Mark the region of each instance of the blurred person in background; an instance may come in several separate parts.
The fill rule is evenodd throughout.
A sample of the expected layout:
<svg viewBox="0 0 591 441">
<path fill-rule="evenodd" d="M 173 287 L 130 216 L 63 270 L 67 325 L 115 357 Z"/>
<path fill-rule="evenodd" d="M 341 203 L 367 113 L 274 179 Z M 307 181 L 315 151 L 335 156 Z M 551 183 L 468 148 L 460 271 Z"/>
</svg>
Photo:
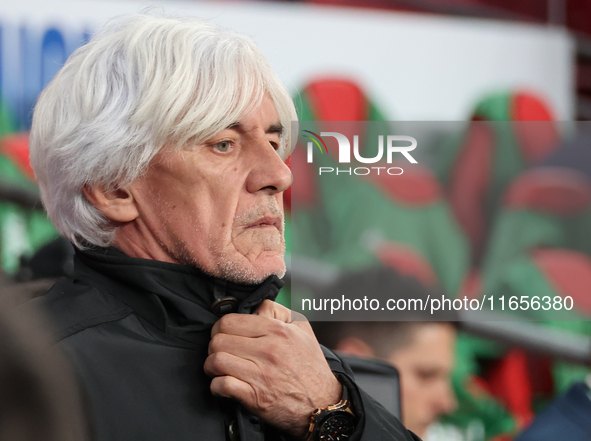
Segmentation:
<svg viewBox="0 0 591 441">
<path fill-rule="evenodd" d="M 356 356 L 377 358 L 393 365 L 399 370 L 400 378 L 402 420 L 407 428 L 421 437 L 425 436 L 427 430 L 440 416 L 453 412 L 457 405 L 451 382 L 451 376 L 455 359 L 456 328 L 452 321 L 435 321 L 439 320 L 454 320 L 454 315 L 449 312 L 432 315 L 427 311 L 407 311 L 410 321 L 374 322 L 324 322 L 312 323 L 320 342 L 331 349 Z M 399 275 L 396 271 L 382 268 L 373 268 L 345 275 L 329 289 L 329 297 L 362 293 L 374 298 L 419 299 L 426 299 L 431 291 L 415 279 Z"/>
<path fill-rule="evenodd" d="M 541 411 L 526 430 L 516 437 L 514 441 L 553 441 L 557 439 L 567 439 L 571 441 L 591 441 L 591 374 L 587 376 L 585 382 L 574 382 L 565 393 L 561 394 Z"/>
<path fill-rule="evenodd" d="M 91 400 L 97 440 L 258 441 L 292 437 L 297 439 L 416 440 L 401 423 L 355 385 L 350 370 L 335 355 L 321 349 L 307 321 L 274 302 L 285 274 L 282 195 L 291 183 L 291 173 L 285 161 L 290 152 L 290 124 L 296 118 L 293 102 L 252 40 L 199 20 L 134 16 L 112 25 L 74 53 L 42 93 L 34 111 L 31 135 L 31 160 L 49 216 L 59 231 L 76 246 L 74 277 L 62 279 L 39 301 L 50 311 L 56 324 L 59 344 L 69 354 Z"/>
<path fill-rule="evenodd" d="M 454 347 L 456 336 L 456 329 L 450 322 L 410 322 L 352 322 L 335 324 L 334 334 L 341 338 L 337 342 L 327 346 L 332 349 L 360 357 L 372 357 L 386 361 L 396 367 L 400 374 L 401 388 L 402 420 L 406 427 L 421 437 L 425 436 L 428 428 L 442 415 L 453 412 L 457 404 L 451 384 L 451 375 L 454 364 Z M 320 343 L 328 343 L 319 335 Z"/>
<path fill-rule="evenodd" d="M 44 322 L 43 317 L 33 311 L 12 308 L 13 303 L 6 298 L 4 291 L 0 295 L 0 441 L 84 441 L 90 439 L 87 421 L 83 412 L 84 406 L 77 386 L 74 381 L 74 372 L 51 342 L 50 329 Z"/>
</svg>

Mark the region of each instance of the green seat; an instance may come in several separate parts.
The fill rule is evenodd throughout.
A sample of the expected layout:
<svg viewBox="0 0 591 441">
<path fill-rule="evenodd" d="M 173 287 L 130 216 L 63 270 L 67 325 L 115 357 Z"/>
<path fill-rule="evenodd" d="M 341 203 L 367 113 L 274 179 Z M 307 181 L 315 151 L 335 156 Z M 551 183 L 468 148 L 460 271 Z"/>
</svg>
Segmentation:
<svg viewBox="0 0 591 441">
<path fill-rule="evenodd" d="M 439 185 L 430 170 L 419 164 L 371 164 L 378 166 L 403 166 L 403 175 L 340 176 L 335 174 L 316 176 L 311 167 L 344 167 L 336 161 L 336 149 L 329 144 L 328 154 L 315 154 L 313 165 L 306 162 L 304 146 L 298 145 L 292 155 L 294 178 L 292 189 L 292 253 L 323 260 L 344 269 L 370 266 L 379 262 L 406 265 L 411 275 L 434 274 L 436 282 L 452 297 L 458 292 L 468 269 L 467 244 L 448 207 Z M 356 85 L 348 81 L 327 79 L 314 82 L 302 90 L 295 98 L 302 129 L 317 133 L 336 127 L 341 133 L 348 131 L 359 133 L 364 157 L 373 157 L 377 152 L 377 134 L 388 134 L 389 124 L 322 124 L 318 121 L 361 121 L 384 118 L 375 106 L 371 104 Z M 395 257 L 399 255 L 407 255 L 401 261 Z"/>
<path fill-rule="evenodd" d="M 530 93 L 517 91 L 493 94 L 484 98 L 476 105 L 471 118 L 471 122 L 464 131 L 455 135 L 440 148 L 434 169 L 449 195 L 450 203 L 459 222 L 470 240 L 473 264 L 478 267 L 487 246 L 490 228 L 498 209 L 500 198 L 506 188 L 521 171 L 551 154 L 559 145 L 558 133 L 548 106 L 538 97 Z"/>
</svg>

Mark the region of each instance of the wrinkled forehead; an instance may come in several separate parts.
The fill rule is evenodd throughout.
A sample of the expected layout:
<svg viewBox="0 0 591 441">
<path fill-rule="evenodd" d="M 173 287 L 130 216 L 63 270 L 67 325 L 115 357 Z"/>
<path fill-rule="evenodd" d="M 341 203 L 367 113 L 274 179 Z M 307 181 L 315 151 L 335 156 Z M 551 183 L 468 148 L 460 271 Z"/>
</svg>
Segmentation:
<svg viewBox="0 0 591 441">
<path fill-rule="evenodd" d="M 234 103 L 227 102 L 212 112 L 217 112 L 222 116 L 209 127 L 204 127 L 187 142 L 181 146 L 170 143 L 163 148 L 164 151 L 188 150 L 212 140 L 223 131 L 234 130 L 245 135 L 252 135 L 262 132 L 277 135 L 280 142 L 279 154 L 285 160 L 290 153 L 288 144 L 291 119 L 280 113 L 281 107 L 274 101 L 269 93 L 265 92 L 260 96 L 253 96 L 248 105 L 244 106 Z"/>
<path fill-rule="evenodd" d="M 242 134 L 254 136 L 258 134 L 263 133 L 271 135 L 284 136 L 286 130 L 279 116 L 276 105 L 268 94 L 266 94 L 258 107 L 253 106 L 249 111 L 240 116 L 238 120 L 223 129 L 224 130 L 234 130 Z"/>
</svg>

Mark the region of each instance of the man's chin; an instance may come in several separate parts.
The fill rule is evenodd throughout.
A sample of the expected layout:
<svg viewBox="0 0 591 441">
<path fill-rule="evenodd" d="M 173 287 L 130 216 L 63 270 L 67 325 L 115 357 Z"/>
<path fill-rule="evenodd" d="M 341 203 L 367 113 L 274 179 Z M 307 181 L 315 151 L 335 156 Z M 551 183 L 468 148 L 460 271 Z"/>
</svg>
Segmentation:
<svg viewBox="0 0 591 441">
<path fill-rule="evenodd" d="M 261 256 L 254 262 L 235 261 L 227 260 L 219 264 L 219 273 L 218 277 L 235 283 L 246 284 L 257 284 L 262 282 L 272 275 L 282 278 L 286 272 L 286 267 L 283 255 L 276 255 L 272 256 Z"/>
<path fill-rule="evenodd" d="M 434 423 L 431 423 L 427 424 L 420 424 L 413 428 L 409 427 L 407 427 L 411 430 L 418 436 L 422 439 L 424 438 L 428 430 L 432 425 Z"/>
</svg>

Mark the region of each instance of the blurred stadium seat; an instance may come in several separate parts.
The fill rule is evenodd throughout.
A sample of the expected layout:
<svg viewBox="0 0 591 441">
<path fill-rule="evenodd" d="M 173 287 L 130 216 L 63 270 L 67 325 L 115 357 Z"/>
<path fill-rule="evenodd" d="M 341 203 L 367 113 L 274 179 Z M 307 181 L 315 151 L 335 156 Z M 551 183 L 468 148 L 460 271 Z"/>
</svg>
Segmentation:
<svg viewBox="0 0 591 441">
<path fill-rule="evenodd" d="M 356 176 L 346 180 L 333 175 L 314 176 L 305 157 L 305 149 L 300 145 L 293 152 L 291 162 L 296 177 L 292 187 L 292 226 L 297 223 L 297 228 L 292 231 L 291 253 L 320 259 L 344 268 L 355 268 L 375 264 L 379 260 L 386 264 L 406 253 L 407 269 L 411 266 L 430 279 L 430 283 L 440 284 L 450 296 L 455 297 L 468 270 L 467 244 L 450 211 L 440 186 L 430 170 L 419 164 L 405 164 L 403 175 Z M 325 78 L 310 82 L 295 98 L 301 122 L 312 121 L 316 132 L 333 130 L 342 133 L 349 131 L 359 135 L 364 157 L 374 157 L 377 152 L 376 140 L 378 134 L 387 134 L 391 127 L 386 123 L 365 124 L 361 122 L 345 125 L 337 121 L 382 121 L 385 117 L 354 82 L 337 78 Z M 334 149 L 328 148 L 328 155 L 318 155 L 315 159 L 319 165 L 338 167 Z M 367 139 L 375 142 L 362 142 Z"/>
<path fill-rule="evenodd" d="M 451 205 L 460 224 L 470 239 L 474 264 L 478 266 L 485 250 L 491 221 L 495 216 L 500 198 L 507 186 L 521 171 L 551 154 L 559 145 L 558 132 L 548 105 L 533 93 L 516 91 L 490 95 L 481 100 L 476 106 L 471 118 L 472 122 L 464 132 L 453 138 L 451 142 L 441 146 L 435 170 L 448 192 Z"/>
</svg>

